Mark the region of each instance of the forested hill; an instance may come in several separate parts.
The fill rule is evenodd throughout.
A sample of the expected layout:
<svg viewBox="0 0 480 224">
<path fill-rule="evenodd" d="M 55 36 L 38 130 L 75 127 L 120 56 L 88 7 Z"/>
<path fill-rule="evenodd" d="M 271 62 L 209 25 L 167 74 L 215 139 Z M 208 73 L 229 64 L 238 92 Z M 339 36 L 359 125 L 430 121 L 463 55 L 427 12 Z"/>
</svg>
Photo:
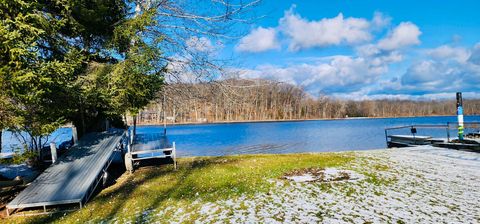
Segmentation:
<svg viewBox="0 0 480 224">
<path fill-rule="evenodd" d="M 455 95 L 452 95 L 452 100 L 444 100 L 440 101 L 428 100 L 417 101 L 409 100 L 374 100 L 352 101 L 335 99 L 327 96 L 313 97 L 297 86 L 265 80 L 246 80 L 233 79 L 225 81 L 203 84 L 178 84 L 168 85 L 166 89 L 165 107 L 163 105 L 163 96 L 160 96 L 158 102 L 152 104 L 140 113 L 139 122 L 146 124 L 162 123 L 163 108 L 165 108 L 167 121 L 171 123 L 174 119 L 176 123 L 238 121 L 273 120 L 304 119 L 323 119 L 353 117 L 390 117 L 411 116 L 456 115 Z M 480 99 L 464 99 L 464 113 L 467 115 L 480 114 Z"/>
</svg>

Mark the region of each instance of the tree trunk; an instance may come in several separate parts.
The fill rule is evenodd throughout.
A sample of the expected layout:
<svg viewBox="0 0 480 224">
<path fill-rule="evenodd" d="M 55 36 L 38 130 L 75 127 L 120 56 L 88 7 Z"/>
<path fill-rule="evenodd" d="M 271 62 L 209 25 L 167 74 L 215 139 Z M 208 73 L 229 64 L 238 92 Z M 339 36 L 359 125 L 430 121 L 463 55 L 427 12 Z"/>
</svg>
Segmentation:
<svg viewBox="0 0 480 224">
<path fill-rule="evenodd" d="M 135 116 L 137 115 L 133 116 L 133 136 L 137 135 L 136 134 L 136 128 L 137 120 L 137 116 Z"/>
<path fill-rule="evenodd" d="M 0 129 L 0 154 L 2 151 L 2 144 L 3 144 L 2 140 L 3 130 Z"/>
</svg>

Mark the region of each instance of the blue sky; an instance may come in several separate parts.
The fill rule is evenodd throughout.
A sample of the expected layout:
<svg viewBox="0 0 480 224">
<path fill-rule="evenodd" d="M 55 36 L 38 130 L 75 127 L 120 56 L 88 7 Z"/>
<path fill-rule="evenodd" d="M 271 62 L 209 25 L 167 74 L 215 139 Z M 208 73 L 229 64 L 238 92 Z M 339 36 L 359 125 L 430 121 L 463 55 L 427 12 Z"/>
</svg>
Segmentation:
<svg viewBox="0 0 480 224">
<path fill-rule="evenodd" d="M 246 78 L 267 78 L 303 86 L 312 95 L 326 94 L 337 97 L 355 99 L 378 98 L 427 99 L 454 98 L 455 91 L 462 91 L 466 97 L 480 97 L 480 17 L 478 13 L 480 1 L 349 1 L 316 1 L 312 0 L 296 1 L 280 1 L 266 0 L 256 9 L 258 14 L 266 17 L 245 28 L 245 37 L 223 46 L 222 55 L 233 55 L 239 62 L 237 67 L 231 69 Z"/>
</svg>

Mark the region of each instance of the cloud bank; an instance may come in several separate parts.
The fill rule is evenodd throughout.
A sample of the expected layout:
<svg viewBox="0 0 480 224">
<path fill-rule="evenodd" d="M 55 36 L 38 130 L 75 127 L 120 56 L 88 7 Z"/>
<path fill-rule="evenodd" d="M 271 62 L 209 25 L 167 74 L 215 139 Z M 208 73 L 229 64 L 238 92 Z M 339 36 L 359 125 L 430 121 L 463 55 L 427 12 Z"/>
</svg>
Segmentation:
<svg viewBox="0 0 480 224">
<path fill-rule="evenodd" d="M 334 54 L 330 56 L 315 57 L 307 61 L 284 64 L 260 64 L 248 69 L 242 68 L 234 69 L 244 78 L 260 78 L 271 79 L 302 86 L 312 95 L 327 94 L 344 98 L 407 98 L 418 99 L 424 97 L 442 97 L 458 91 L 468 92 L 470 96 L 476 96 L 480 86 L 480 43 L 472 47 L 461 47 L 448 44 L 428 49 L 421 48 L 421 28 L 411 21 L 401 21 L 396 24 L 392 24 L 392 18 L 380 12 L 374 12 L 371 19 L 365 18 L 348 17 L 341 13 L 334 17 L 311 20 L 303 17 L 292 7 L 280 18 L 276 27 L 259 27 L 252 30 L 250 34 L 241 39 L 236 47 L 237 51 L 258 54 L 265 51 L 276 50 L 292 54 L 311 49 L 319 51 L 326 48 L 347 47 L 353 51 L 349 54 Z M 397 67 L 393 72 L 392 67 Z"/>
</svg>

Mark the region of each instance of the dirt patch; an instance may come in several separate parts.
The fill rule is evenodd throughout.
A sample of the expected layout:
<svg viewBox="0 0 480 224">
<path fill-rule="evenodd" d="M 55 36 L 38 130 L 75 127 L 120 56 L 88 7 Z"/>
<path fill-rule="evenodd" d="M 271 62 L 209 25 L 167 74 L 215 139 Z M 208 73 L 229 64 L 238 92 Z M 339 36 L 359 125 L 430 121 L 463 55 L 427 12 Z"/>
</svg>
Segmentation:
<svg viewBox="0 0 480 224">
<path fill-rule="evenodd" d="M 9 202 L 15 198 L 25 187 L 26 186 L 16 186 L 14 187 L 9 187 L 0 189 L 0 218 L 5 218 L 6 216 L 6 212 L 5 208 L 8 203 Z"/>
<path fill-rule="evenodd" d="M 340 170 L 332 168 L 322 169 L 324 168 L 307 168 L 303 169 L 299 169 L 288 172 L 284 174 L 282 178 L 290 181 L 299 182 L 329 182 L 342 181 L 355 180 L 360 178 L 360 176 L 352 171 L 348 170 Z"/>
</svg>

